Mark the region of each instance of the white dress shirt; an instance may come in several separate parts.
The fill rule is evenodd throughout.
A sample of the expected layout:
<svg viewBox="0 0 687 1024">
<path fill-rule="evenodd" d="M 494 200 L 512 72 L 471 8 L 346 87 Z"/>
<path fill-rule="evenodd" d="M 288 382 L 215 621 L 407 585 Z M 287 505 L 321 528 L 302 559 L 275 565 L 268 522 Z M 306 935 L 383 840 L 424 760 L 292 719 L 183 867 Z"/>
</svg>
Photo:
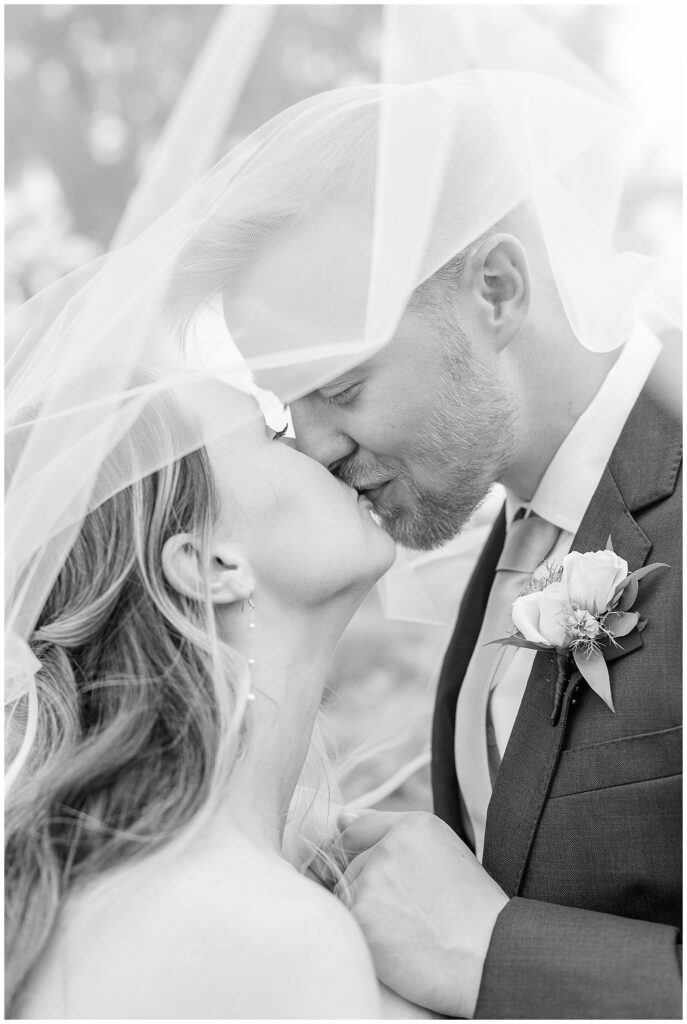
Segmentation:
<svg viewBox="0 0 687 1024">
<path fill-rule="evenodd" d="M 627 419 L 647 380 L 661 348 L 660 342 L 642 325 L 638 324 L 589 406 L 578 419 L 549 464 L 530 503 L 525 503 L 507 490 L 506 497 L 507 529 L 518 509 L 524 507 L 559 527 L 561 533 L 550 559 L 560 565 L 568 552 Z M 518 648 L 508 662 L 501 678 L 496 679 L 488 704 L 487 741 L 489 746 L 496 745 L 499 763 L 508 742 L 537 652 Z M 474 834 L 471 822 L 466 822 L 468 833 Z"/>
</svg>

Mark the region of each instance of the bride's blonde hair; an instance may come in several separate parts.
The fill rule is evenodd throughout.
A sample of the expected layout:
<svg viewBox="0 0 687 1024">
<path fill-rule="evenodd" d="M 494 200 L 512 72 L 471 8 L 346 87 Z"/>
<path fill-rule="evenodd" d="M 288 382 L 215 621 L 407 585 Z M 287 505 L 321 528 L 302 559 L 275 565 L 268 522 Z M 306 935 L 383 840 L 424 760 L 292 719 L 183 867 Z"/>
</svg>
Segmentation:
<svg viewBox="0 0 687 1024">
<path fill-rule="evenodd" d="M 6 1007 L 8 1012 L 46 944 L 66 895 L 76 886 L 118 865 L 159 849 L 181 834 L 208 809 L 227 778 L 241 746 L 248 679 L 244 660 L 217 640 L 210 600 L 193 602 L 167 585 L 160 565 L 165 539 L 183 531 L 196 536 L 205 552 L 218 507 L 208 454 L 201 448 L 140 479 L 88 513 L 39 618 L 29 644 L 42 665 L 36 677 L 39 715 L 31 752 L 7 799 L 5 828 L 6 956 Z M 159 442 L 174 431 L 179 412 L 168 399 L 155 401 L 116 454 L 134 460 L 139 445 Z M 6 756 L 12 758 L 21 742 L 21 707 L 15 708 L 6 725 Z"/>
</svg>

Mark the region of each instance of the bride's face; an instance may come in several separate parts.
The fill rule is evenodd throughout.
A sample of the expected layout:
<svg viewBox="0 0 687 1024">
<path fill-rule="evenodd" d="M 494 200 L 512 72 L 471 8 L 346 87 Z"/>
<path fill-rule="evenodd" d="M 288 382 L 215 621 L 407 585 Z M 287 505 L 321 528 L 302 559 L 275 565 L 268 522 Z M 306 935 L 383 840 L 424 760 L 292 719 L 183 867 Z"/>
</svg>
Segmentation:
<svg viewBox="0 0 687 1024">
<path fill-rule="evenodd" d="M 306 607 L 332 598 L 341 593 L 365 591 L 392 565 L 396 546 L 384 529 L 370 516 L 371 502 L 330 474 L 323 466 L 296 450 L 294 441 L 279 437 L 266 425 L 253 398 L 242 394 L 234 400 L 245 403 L 249 420 L 229 435 L 207 445 L 219 493 L 221 510 L 219 530 L 239 546 L 256 579 L 256 590 L 268 588 L 277 598 Z"/>
</svg>

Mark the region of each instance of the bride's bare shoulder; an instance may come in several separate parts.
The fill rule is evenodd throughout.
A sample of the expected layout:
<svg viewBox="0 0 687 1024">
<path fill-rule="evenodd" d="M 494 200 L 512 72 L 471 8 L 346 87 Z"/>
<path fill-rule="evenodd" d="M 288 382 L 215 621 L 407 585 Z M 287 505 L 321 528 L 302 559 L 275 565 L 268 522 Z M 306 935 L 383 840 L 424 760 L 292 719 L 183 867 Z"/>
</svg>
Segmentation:
<svg viewBox="0 0 687 1024">
<path fill-rule="evenodd" d="M 354 918 L 332 895 L 276 858 L 256 857 L 244 865 L 239 858 L 223 866 L 215 860 L 187 864 L 181 872 L 160 870 L 122 888 L 109 911 L 99 916 L 99 950 L 76 959 L 81 980 L 72 978 L 71 992 L 82 991 L 88 1003 L 94 992 L 110 1017 L 227 1018 L 373 1018 L 381 1016 L 377 984 L 369 952 Z"/>
</svg>

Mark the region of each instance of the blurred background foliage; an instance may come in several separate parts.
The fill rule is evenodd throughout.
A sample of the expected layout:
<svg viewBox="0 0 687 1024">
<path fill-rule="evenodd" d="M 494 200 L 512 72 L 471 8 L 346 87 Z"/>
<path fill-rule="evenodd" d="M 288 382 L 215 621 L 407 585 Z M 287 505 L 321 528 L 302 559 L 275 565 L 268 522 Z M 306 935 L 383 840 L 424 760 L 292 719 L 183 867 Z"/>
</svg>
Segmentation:
<svg viewBox="0 0 687 1024">
<path fill-rule="evenodd" d="M 65 272 L 106 249 L 142 169 L 222 8 L 217 5 L 116 4 L 54 5 L 5 5 L 6 147 L 6 269 L 8 306 L 16 305 Z M 676 107 L 679 77 L 670 95 L 659 93 L 673 56 L 665 48 L 670 38 L 670 16 L 653 47 L 641 18 L 642 7 L 578 4 L 533 6 L 527 9 L 560 36 L 566 45 L 636 102 L 656 92 L 660 99 L 651 110 L 651 121 L 663 131 L 643 138 L 639 171 L 630 178 L 622 212 L 619 242 L 653 252 L 678 223 L 681 174 L 675 136 L 681 121 Z M 273 115 L 307 96 L 332 87 L 376 80 L 380 8 L 376 5 L 279 5 L 222 146 L 222 151 Z M 646 25 L 660 29 L 662 6 L 653 4 Z M 633 52 L 638 36 L 646 46 L 639 63 Z M 641 69 L 641 91 L 635 95 L 638 65 Z"/>
<path fill-rule="evenodd" d="M 6 5 L 5 18 L 7 242 L 7 302 L 13 307 L 65 272 L 106 249 L 133 188 L 221 9 L 216 5 Z M 374 43 L 380 14 L 377 7 L 280 6 L 245 88 L 222 150 L 292 103 L 332 86 L 372 80 L 374 73 Z"/>
<path fill-rule="evenodd" d="M 156 141 L 221 10 L 218 5 L 193 4 L 37 5 L 5 5 L 6 145 L 6 306 L 14 307 L 63 274 L 105 251 Z M 527 8 L 585 61 L 625 94 L 647 116 L 637 144 L 637 165 L 629 178 L 617 235 L 618 247 L 662 254 L 679 283 L 680 146 L 675 143 L 681 119 L 678 64 L 679 8 L 674 6 L 551 4 Z M 335 738 L 344 752 L 363 741 L 372 753 L 364 763 L 355 758 L 345 789 L 349 797 L 373 788 L 426 745 L 436 674 L 452 623 L 432 626 L 385 621 L 374 593 L 362 608 L 340 646 L 330 681 L 328 700 Z M 217 156 L 270 117 L 306 96 L 334 87 L 375 80 L 381 8 L 375 5 L 279 5 Z M 499 503 L 492 502 L 478 516 L 473 551 L 456 559 L 455 610 L 487 525 Z M 384 806 L 429 807 L 428 773 L 425 769 L 402 786 Z"/>
</svg>

